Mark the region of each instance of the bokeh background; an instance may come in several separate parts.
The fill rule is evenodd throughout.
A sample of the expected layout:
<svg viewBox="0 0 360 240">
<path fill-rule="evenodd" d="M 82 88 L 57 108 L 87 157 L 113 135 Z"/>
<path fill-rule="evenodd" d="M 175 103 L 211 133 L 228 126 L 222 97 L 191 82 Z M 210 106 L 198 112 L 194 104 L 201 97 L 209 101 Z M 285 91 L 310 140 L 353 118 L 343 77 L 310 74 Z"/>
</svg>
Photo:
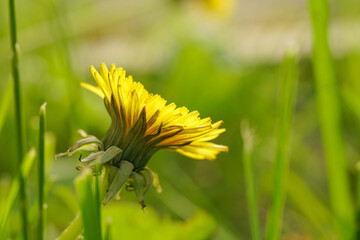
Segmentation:
<svg viewBox="0 0 360 240">
<path fill-rule="evenodd" d="M 299 50 L 299 81 L 291 141 L 289 189 L 284 213 L 282 239 L 322 239 L 329 230 L 330 212 L 326 169 L 318 120 L 312 64 L 312 42 L 310 18 L 307 1 L 263 0 L 246 1 L 242 0 L 74 0 L 28 1 L 20 0 L 16 2 L 18 35 L 21 50 L 20 69 L 27 149 L 37 145 L 38 107 L 47 101 L 47 158 L 51 183 L 48 188 L 47 239 L 53 239 L 68 225 L 79 209 L 72 181 L 79 173 L 75 168 L 78 164 L 77 157 L 53 159 L 56 153 L 65 152 L 78 138 L 77 129 L 83 129 L 90 134 L 102 137 L 111 122 L 100 98 L 78 86 L 80 82 L 94 83 L 89 70 L 90 65 L 97 67 L 102 62 L 122 67 L 151 92 L 158 93 L 167 100 L 200 112 L 202 117 L 210 116 L 215 121 L 222 120 L 227 131 L 214 141 L 229 146 L 229 152 L 220 154 L 216 161 L 196 161 L 172 152 L 162 151 L 155 154 L 149 164 L 158 174 L 163 191 L 160 195 L 152 188 L 146 199 L 148 206 L 145 217 L 132 192 L 122 192 L 122 199 L 104 208 L 112 218 L 116 239 L 143 239 L 144 235 L 151 239 L 247 239 L 251 238 L 242 161 L 243 144 L 240 132 L 240 121 L 247 120 L 256 133 L 256 143 L 253 155 L 253 164 L 261 228 L 264 232 L 272 188 L 272 169 L 275 152 L 277 112 L 281 61 L 288 46 L 296 46 Z M 360 5 L 358 0 L 332 0 L 330 4 L 329 40 L 335 62 L 341 102 L 343 131 L 351 181 L 354 186 L 355 167 L 360 155 Z M 0 198 L 4 198 L 17 171 L 13 101 L 6 93 L 11 86 L 11 77 L 8 2 L 0 1 L 0 103 L 8 108 L 0 114 Z M 30 203 L 35 206 L 36 172 L 34 168 L 28 181 Z M 10 236 L 16 237 L 21 228 L 17 209 L 9 229 Z"/>
</svg>

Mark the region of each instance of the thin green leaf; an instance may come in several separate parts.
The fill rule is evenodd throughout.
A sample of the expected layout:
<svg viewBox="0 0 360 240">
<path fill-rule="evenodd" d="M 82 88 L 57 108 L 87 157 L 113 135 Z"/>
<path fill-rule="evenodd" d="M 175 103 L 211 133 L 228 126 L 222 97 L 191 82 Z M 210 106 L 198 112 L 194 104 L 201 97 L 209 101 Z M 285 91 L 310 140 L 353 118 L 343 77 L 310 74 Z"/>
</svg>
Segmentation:
<svg viewBox="0 0 360 240">
<path fill-rule="evenodd" d="M 0 211 L 0 239 L 6 239 L 6 234 L 7 224 L 9 223 L 9 219 L 14 208 L 19 195 L 19 191 L 20 187 L 19 178 L 15 178 L 11 185 L 9 192 L 5 201 L 4 205 L 1 206 Z M 35 149 L 31 149 L 25 156 L 20 169 L 21 171 L 22 176 L 27 177 L 34 162 L 36 153 Z"/>
<path fill-rule="evenodd" d="M 43 240 L 44 238 L 45 233 L 44 222 L 44 212 L 45 204 L 44 197 L 45 175 L 45 121 L 46 103 L 45 103 L 40 107 L 39 124 L 39 128 L 38 151 L 38 161 L 39 159 L 38 166 L 38 203 L 39 217 L 38 228 L 39 240 Z"/>
<path fill-rule="evenodd" d="M 11 45 L 11 60 L 12 72 L 14 87 L 13 89 L 14 93 L 14 108 L 15 116 L 17 141 L 17 145 L 18 167 L 20 168 L 24 159 L 25 141 L 23 125 L 22 112 L 21 86 L 19 64 L 19 44 L 17 38 L 16 20 L 15 7 L 15 0 L 9 0 L 10 33 Z M 28 217 L 26 189 L 26 182 L 24 177 L 20 172 L 19 176 L 20 208 L 22 219 L 22 231 L 24 240 L 28 240 Z"/>
<path fill-rule="evenodd" d="M 56 240 L 73 240 L 77 239 L 79 235 L 83 232 L 83 223 L 81 214 L 77 214 L 75 218 L 69 225 L 61 234 Z"/>
<path fill-rule="evenodd" d="M 302 213 L 319 231 L 321 236 L 325 239 L 329 239 L 334 236 L 335 233 L 333 228 L 333 224 L 335 220 L 333 216 L 326 206 L 321 201 L 313 192 L 305 182 L 294 172 L 290 172 L 289 176 L 288 187 L 288 191 L 289 199 L 293 205 L 297 207 Z"/>
<path fill-rule="evenodd" d="M 309 0 L 311 18 L 312 22 L 313 38 L 313 59 L 314 71 L 317 93 L 317 98 L 318 112 L 328 173 L 328 178 L 330 201 L 333 212 L 340 224 L 341 239 L 353 239 L 354 235 L 354 218 L 355 220 L 353 205 L 351 199 L 349 180 L 347 174 L 347 163 L 345 155 L 344 144 L 342 137 L 341 120 L 341 113 L 338 88 L 336 81 L 336 76 L 331 53 L 328 41 L 328 24 L 329 6 L 327 0 Z"/>
<path fill-rule="evenodd" d="M 242 122 L 241 127 L 241 132 L 244 144 L 243 153 L 243 158 L 244 174 L 246 185 L 246 189 L 249 213 L 250 217 L 250 221 L 252 237 L 253 240 L 261 240 L 261 234 L 259 225 L 258 208 L 255 192 L 255 187 L 253 174 L 252 159 L 251 160 L 254 142 L 254 133 L 247 122 Z"/>
<path fill-rule="evenodd" d="M 108 218 L 106 221 L 106 228 L 104 240 L 111 240 L 112 238 L 111 232 L 112 222 L 111 218 Z"/>
<path fill-rule="evenodd" d="M 297 70 L 297 66 L 296 53 L 293 51 L 288 51 L 284 59 L 283 66 L 283 73 L 281 80 L 281 93 L 280 106 L 279 110 L 280 112 L 278 126 L 276 155 L 274 165 L 274 180 L 273 184 L 272 200 L 269 212 L 267 227 L 267 234 L 266 239 L 271 240 L 276 240 L 280 238 L 284 205 L 285 205 L 286 193 L 286 183 L 288 178 L 289 164 L 289 158 L 288 154 L 290 145 L 291 127 L 294 108 L 294 104 L 297 82 L 298 77 Z"/>
<path fill-rule="evenodd" d="M 12 88 L 11 81 L 9 81 L 5 90 L 2 94 L 3 95 L 0 101 L 0 133 L 5 121 L 5 119 L 7 115 L 8 109 L 10 105 L 12 94 Z"/>
<path fill-rule="evenodd" d="M 89 168 L 85 168 L 82 172 L 81 175 L 76 178 L 75 183 L 76 189 L 80 204 L 82 219 L 84 227 L 84 231 L 85 239 L 92 240 L 96 240 L 101 239 L 101 231 L 100 218 L 99 213 L 97 209 L 100 207 L 97 202 L 93 189 L 92 184 L 93 180 L 93 176 L 92 172 Z"/>
</svg>

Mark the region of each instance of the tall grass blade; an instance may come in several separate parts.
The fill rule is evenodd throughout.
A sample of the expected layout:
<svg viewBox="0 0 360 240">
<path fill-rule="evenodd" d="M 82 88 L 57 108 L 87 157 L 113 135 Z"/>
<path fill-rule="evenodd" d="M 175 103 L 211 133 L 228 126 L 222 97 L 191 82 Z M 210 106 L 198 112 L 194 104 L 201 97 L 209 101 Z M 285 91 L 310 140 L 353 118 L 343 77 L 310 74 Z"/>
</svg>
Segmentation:
<svg viewBox="0 0 360 240">
<path fill-rule="evenodd" d="M 0 134 L 2 129 L 2 128 L 5 121 L 6 115 L 8 111 L 9 106 L 11 101 L 12 94 L 11 93 L 12 89 L 11 82 L 9 82 L 4 92 L 2 95 L 0 102 Z"/>
<path fill-rule="evenodd" d="M 39 218 L 38 227 L 39 240 L 43 240 L 45 235 L 44 230 L 44 210 L 45 206 L 44 197 L 45 175 L 45 140 L 45 121 L 46 103 L 45 103 L 40 107 L 39 122 L 39 128 L 38 151 L 38 186 L 39 190 L 38 195 Z"/>
<path fill-rule="evenodd" d="M 327 207 L 314 193 L 304 181 L 301 177 L 296 174 L 295 172 L 291 171 L 289 175 L 288 184 L 288 190 L 287 190 L 289 198 L 293 206 L 295 206 L 319 232 L 319 235 L 323 237 L 323 239 L 330 239 L 334 237 L 336 233 L 334 231 L 333 227 L 334 217 L 330 211 Z"/>
<path fill-rule="evenodd" d="M 92 239 L 96 240 L 101 239 L 101 220 L 99 215 L 99 211 L 100 205 L 98 204 L 98 200 L 93 189 L 93 175 L 91 169 L 85 168 L 81 175 L 76 178 L 75 183 L 78 196 L 80 202 L 80 206 L 82 214 L 82 218 L 84 227 L 84 231 L 85 239 L 92 240 Z"/>
<path fill-rule="evenodd" d="M 292 119 L 294 108 L 294 103 L 298 77 L 297 60 L 296 54 L 294 50 L 289 50 L 286 55 L 283 64 L 281 82 L 281 96 L 279 106 L 279 117 L 277 139 L 277 146 L 274 167 L 274 180 L 273 184 L 272 200 L 269 213 L 267 225 L 267 235 L 266 239 L 272 240 L 279 239 L 281 231 L 283 213 L 286 194 L 286 185 L 288 177 L 289 165 L 288 153 L 289 151 Z"/>
<path fill-rule="evenodd" d="M 346 174 L 346 168 L 347 164 L 345 156 L 341 125 L 340 106 L 335 72 L 331 53 L 328 42 L 328 34 L 327 30 L 328 24 L 328 14 L 329 8 L 327 0 L 309 0 L 313 34 L 313 63 L 317 93 L 317 98 L 318 112 L 320 123 L 324 149 L 327 165 L 328 181 L 331 206 L 335 216 L 340 223 L 341 229 L 339 229 L 342 235 L 341 239 L 352 239 L 354 236 L 354 210 L 351 203 L 349 180 Z"/>
<path fill-rule="evenodd" d="M 161 179 L 161 186 L 166 190 L 159 194 L 154 195 L 167 207 L 168 207 L 171 212 L 184 220 L 189 218 L 200 206 L 197 205 L 189 199 L 180 191 L 176 188 L 169 182 L 168 182 L 164 176 Z M 222 221 L 222 217 L 216 216 L 220 221 L 218 222 L 219 228 L 219 234 L 218 232 L 219 239 L 235 240 L 236 239 L 244 239 L 241 237 L 236 235 L 228 226 L 224 224 L 224 221 Z M 185 172 L 179 168 L 179 171 L 185 175 L 181 175 L 186 179 L 188 177 Z M 191 184 L 191 182 L 186 181 L 186 182 Z"/>
<path fill-rule="evenodd" d="M 69 225 L 61 234 L 56 240 L 73 240 L 78 239 L 78 236 L 82 233 L 83 229 L 83 225 L 82 218 L 81 214 L 78 214 L 75 218 Z"/>
<path fill-rule="evenodd" d="M 0 239 L 6 239 L 6 234 L 7 224 L 8 224 L 10 220 L 9 220 L 12 212 L 15 207 L 16 202 L 18 198 L 19 194 L 20 185 L 19 178 L 16 178 L 12 183 L 9 192 L 5 201 L 4 205 L 1 206 L 0 211 Z M 18 174 L 27 177 L 32 167 L 35 160 L 36 150 L 33 148 L 26 154 L 24 159 L 22 162 L 22 164 Z"/>
<path fill-rule="evenodd" d="M 255 187 L 253 173 L 253 169 L 251 156 L 252 154 L 254 142 L 254 133 L 252 129 L 250 129 L 248 122 L 241 122 L 241 132 L 244 144 L 243 151 L 243 158 L 244 174 L 246 186 L 246 192 L 249 212 L 252 237 L 253 240 L 261 240 L 261 234 L 259 225 L 258 210 L 256 197 L 255 192 Z"/>
<path fill-rule="evenodd" d="M 360 239 L 360 162 L 358 162 L 356 166 L 356 239 Z"/>
<path fill-rule="evenodd" d="M 16 121 L 17 141 L 18 164 L 19 168 L 23 159 L 23 152 L 25 148 L 24 143 L 23 129 L 22 125 L 21 96 L 21 84 L 19 74 L 19 63 L 18 59 L 19 53 L 19 45 L 17 41 L 16 21 L 15 8 L 15 0 L 9 0 L 10 31 L 11 40 L 12 60 L 12 71 L 14 84 L 15 116 Z M 24 240 L 28 240 L 28 223 L 27 206 L 26 187 L 25 180 L 20 170 L 19 179 L 20 189 L 20 207 L 22 215 L 23 236 Z"/>
<path fill-rule="evenodd" d="M 112 240 L 111 230 L 112 224 L 112 219 L 110 218 L 109 217 L 106 221 L 106 228 L 105 233 L 104 240 Z"/>
</svg>

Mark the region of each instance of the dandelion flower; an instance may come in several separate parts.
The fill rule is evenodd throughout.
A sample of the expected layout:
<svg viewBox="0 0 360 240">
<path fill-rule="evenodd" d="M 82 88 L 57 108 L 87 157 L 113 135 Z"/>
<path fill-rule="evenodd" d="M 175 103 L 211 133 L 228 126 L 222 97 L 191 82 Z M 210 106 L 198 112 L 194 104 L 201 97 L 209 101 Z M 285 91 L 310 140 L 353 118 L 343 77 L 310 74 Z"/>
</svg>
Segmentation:
<svg viewBox="0 0 360 240">
<path fill-rule="evenodd" d="M 98 163 L 108 169 L 108 178 L 109 188 L 103 204 L 105 204 L 126 184 L 128 189 L 135 191 L 139 201 L 144 207 L 143 198 L 152 183 L 160 189 L 159 182 L 155 173 L 146 166 L 152 155 L 160 149 L 165 149 L 177 152 L 191 158 L 201 160 L 215 160 L 218 153 L 227 151 L 228 147 L 210 142 L 226 130 L 220 128 L 222 121 L 212 123 L 210 118 L 201 119 L 197 111 L 190 112 L 186 107 L 178 107 L 173 103 L 168 104 L 161 96 L 148 92 L 141 83 L 134 82 L 132 76 L 126 76 L 126 71 L 113 65 L 108 69 L 105 64 L 101 64 L 99 73 L 93 66 L 89 67 L 98 86 L 82 83 L 81 86 L 91 91 L 104 99 L 104 103 L 112 121 L 109 129 L 101 141 L 95 137 L 83 134 L 84 138 L 80 140 L 68 150 L 68 154 L 87 146 L 96 146 L 96 151 L 92 153 L 81 161 L 93 166 Z M 149 175 L 146 179 L 144 172 Z"/>
</svg>

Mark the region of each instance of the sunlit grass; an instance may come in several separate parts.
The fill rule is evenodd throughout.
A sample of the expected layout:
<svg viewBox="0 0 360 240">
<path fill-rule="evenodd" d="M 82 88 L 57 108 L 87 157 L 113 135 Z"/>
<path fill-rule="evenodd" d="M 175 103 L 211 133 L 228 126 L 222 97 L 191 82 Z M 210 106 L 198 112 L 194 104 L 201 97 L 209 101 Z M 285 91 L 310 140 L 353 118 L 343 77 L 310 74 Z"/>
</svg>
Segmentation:
<svg viewBox="0 0 360 240">
<path fill-rule="evenodd" d="M 317 95 L 318 114 L 319 118 L 326 161 L 328 177 L 329 191 L 329 197 L 333 212 L 340 224 L 341 239 L 352 239 L 354 236 L 354 211 L 351 200 L 349 180 L 347 174 L 348 163 L 345 154 L 344 145 L 341 122 L 341 113 L 339 97 L 339 87 L 336 78 L 335 68 L 332 57 L 328 41 L 329 8 L 327 0 L 309 0 L 312 24 L 313 40 L 313 63 Z"/>
</svg>

